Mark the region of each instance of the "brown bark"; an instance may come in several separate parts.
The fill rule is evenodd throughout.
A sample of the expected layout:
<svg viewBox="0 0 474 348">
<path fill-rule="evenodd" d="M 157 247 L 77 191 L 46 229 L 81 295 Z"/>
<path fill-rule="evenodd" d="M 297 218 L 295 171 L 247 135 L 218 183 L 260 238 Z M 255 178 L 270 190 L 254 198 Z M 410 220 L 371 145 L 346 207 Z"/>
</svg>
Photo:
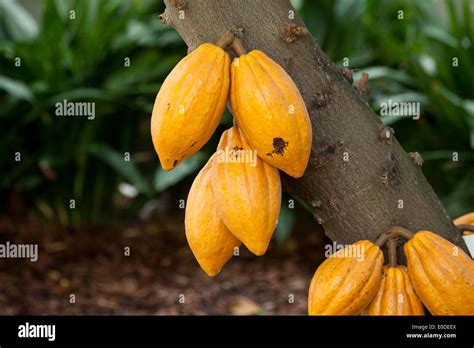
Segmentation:
<svg viewBox="0 0 474 348">
<path fill-rule="evenodd" d="M 422 173 L 421 169 L 401 147 L 388 128 L 384 128 L 379 119 L 362 98 L 359 91 L 349 84 L 344 76 L 325 55 L 295 13 L 292 20 L 293 8 L 288 0 L 165 0 L 166 10 L 162 17 L 163 21 L 175 28 L 191 50 L 204 42 L 215 42 L 229 29 L 241 37 L 247 50 L 258 49 L 263 51 L 285 68 L 294 80 L 306 103 L 312 122 L 314 140 L 309 164 L 304 176 L 297 180 L 282 175 L 285 189 L 303 200 L 310 207 L 314 216 L 331 239 L 339 243 L 350 243 L 362 239 L 374 240 L 391 225 L 403 226 L 413 231 L 424 229 L 434 231 L 465 248 L 462 238 Z M 400 201 L 404 207 L 399 208 Z"/>
</svg>

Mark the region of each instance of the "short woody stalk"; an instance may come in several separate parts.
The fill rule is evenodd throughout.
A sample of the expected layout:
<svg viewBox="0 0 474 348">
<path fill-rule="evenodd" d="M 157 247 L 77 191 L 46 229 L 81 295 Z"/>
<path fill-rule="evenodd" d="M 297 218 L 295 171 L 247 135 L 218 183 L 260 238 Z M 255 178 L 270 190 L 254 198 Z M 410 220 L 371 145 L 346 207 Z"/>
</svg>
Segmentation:
<svg viewBox="0 0 474 348">
<path fill-rule="evenodd" d="M 240 38 L 235 37 L 233 41 L 231 46 L 233 49 L 237 54 L 239 56 L 247 54 L 247 51 L 244 46 L 242 40 L 238 39 Z"/>
<path fill-rule="evenodd" d="M 215 44 L 223 49 L 227 48 L 233 41 L 235 37 L 233 33 L 229 31 L 227 32 L 225 32 Z"/>
<path fill-rule="evenodd" d="M 460 233 L 467 231 L 472 232 L 474 232 L 474 225 L 468 224 L 461 224 L 456 226 Z"/>
<path fill-rule="evenodd" d="M 401 237 L 408 240 L 412 238 L 414 235 L 412 232 L 405 228 L 398 226 L 392 226 L 385 232 L 379 237 L 375 243 L 378 247 L 382 247 L 388 240 L 395 236 L 400 237 Z"/>
<path fill-rule="evenodd" d="M 396 267 L 397 265 L 397 240 L 394 238 L 390 238 L 387 243 L 388 251 L 389 263 L 390 267 Z"/>
</svg>

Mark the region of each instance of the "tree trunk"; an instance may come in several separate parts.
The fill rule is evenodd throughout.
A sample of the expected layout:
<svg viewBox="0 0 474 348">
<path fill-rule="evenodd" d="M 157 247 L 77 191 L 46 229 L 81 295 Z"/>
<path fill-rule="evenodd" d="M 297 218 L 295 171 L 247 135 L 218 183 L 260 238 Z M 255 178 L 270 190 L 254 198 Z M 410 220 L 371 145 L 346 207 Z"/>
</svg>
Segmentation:
<svg viewBox="0 0 474 348">
<path fill-rule="evenodd" d="M 309 111 L 313 130 L 313 143 L 309 164 L 304 176 L 297 180 L 282 174 L 282 181 L 286 190 L 306 202 L 330 239 L 339 243 L 351 243 L 363 239 L 374 240 L 391 225 L 399 225 L 415 231 L 423 229 L 434 231 L 466 249 L 463 240 L 424 176 L 420 168 L 401 147 L 388 128 L 384 128 L 378 117 L 326 56 L 309 33 L 305 33 L 304 26 L 288 0 L 165 0 L 166 10 L 161 16 L 161 20 L 176 29 L 191 50 L 204 42 L 216 42 L 224 32 L 231 30 L 239 35 L 248 51 L 255 49 L 262 50 L 287 70 L 300 90 Z"/>
</svg>

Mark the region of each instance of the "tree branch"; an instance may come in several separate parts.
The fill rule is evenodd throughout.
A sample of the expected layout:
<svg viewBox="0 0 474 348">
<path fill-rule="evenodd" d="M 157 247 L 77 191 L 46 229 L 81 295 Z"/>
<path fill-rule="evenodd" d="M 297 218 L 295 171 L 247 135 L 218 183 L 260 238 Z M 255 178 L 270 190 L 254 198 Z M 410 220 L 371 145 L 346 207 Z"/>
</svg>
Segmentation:
<svg viewBox="0 0 474 348">
<path fill-rule="evenodd" d="M 247 50 L 258 49 L 263 51 L 285 68 L 297 85 L 306 103 L 312 122 L 314 140 L 309 164 L 305 175 L 298 181 L 282 174 L 282 181 L 286 190 L 302 199 L 312 211 L 314 216 L 331 239 L 340 243 L 351 243 L 361 239 L 376 240 L 379 235 L 393 225 L 403 226 L 412 231 L 427 230 L 436 232 L 465 249 L 465 244 L 420 169 L 407 154 L 392 135 L 387 141 L 380 137 L 383 126 L 379 119 L 336 67 L 325 55 L 305 27 L 288 0 L 181 0 L 181 10 L 171 5 L 169 0 L 165 0 L 168 18 L 189 47 L 193 49 L 203 42 L 215 42 L 227 31 L 242 33 L 241 37 Z"/>
</svg>

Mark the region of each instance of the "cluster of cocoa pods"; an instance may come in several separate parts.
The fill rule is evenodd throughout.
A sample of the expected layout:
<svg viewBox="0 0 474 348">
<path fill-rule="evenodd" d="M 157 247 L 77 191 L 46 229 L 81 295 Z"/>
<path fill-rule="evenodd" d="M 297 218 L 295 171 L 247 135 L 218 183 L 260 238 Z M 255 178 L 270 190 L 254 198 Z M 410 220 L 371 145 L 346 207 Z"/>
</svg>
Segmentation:
<svg viewBox="0 0 474 348">
<path fill-rule="evenodd" d="M 281 195 L 280 170 L 295 178 L 301 177 L 306 169 L 311 149 L 312 133 L 308 112 L 299 90 L 284 69 L 259 49 L 247 53 L 240 40 L 227 32 L 216 44 L 206 43 L 202 44 L 180 61 L 165 80 L 155 100 L 151 123 L 151 131 L 154 146 L 164 170 L 171 170 L 201 149 L 216 130 L 229 99 L 234 118 L 234 126 L 223 133 L 216 151 L 196 177 L 190 190 L 186 206 L 185 223 L 187 240 L 199 264 L 208 275 L 215 276 L 243 243 L 255 255 L 264 255 L 279 217 Z M 400 227 L 393 227 L 374 243 L 363 239 L 335 253 L 320 265 L 312 279 L 309 291 L 308 311 L 310 315 L 425 315 L 425 306 L 432 315 L 474 315 L 474 265 L 472 259 L 458 247 L 434 233 L 422 230 L 414 234 Z M 401 236 L 409 240 L 403 245 L 408 267 L 396 265 L 397 238 Z M 474 224 L 474 212 L 454 220 L 459 225 Z M 388 244 L 390 260 L 385 266 L 381 246 Z M 230 45 L 237 55 L 232 64 L 226 49 Z"/>
<path fill-rule="evenodd" d="M 164 170 L 172 170 L 188 157 L 200 150 L 216 130 L 229 99 L 234 117 L 234 126 L 223 133 L 217 150 L 197 176 L 190 190 L 186 206 L 185 225 L 187 240 L 197 260 L 206 273 L 211 276 L 216 275 L 242 242 L 254 254 L 263 255 L 266 251 L 279 217 L 281 198 L 281 185 L 278 169 L 295 178 L 301 177 L 306 169 L 311 149 L 312 135 L 310 119 L 303 99 L 294 82 L 284 69 L 259 49 L 247 53 L 240 40 L 227 32 L 216 44 L 206 43 L 202 44 L 180 61 L 165 80 L 155 100 L 151 122 L 152 141 Z M 225 50 L 230 45 L 238 56 L 231 63 L 229 54 Z"/>
<path fill-rule="evenodd" d="M 433 315 L 474 315 L 474 261 L 462 249 L 435 233 L 427 231 L 420 231 L 414 234 L 402 227 L 392 227 L 374 243 L 366 240 L 359 241 L 334 253 L 319 266 L 314 275 L 310 285 L 308 299 L 308 315 L 425 315 L 425 307 Z M 396 261 L 398 237 L 405 237 L 404 252 L 408 267 L 397 265 Z M 389 263 L 384 266 L 384 257 L 381 247 L 388 243 Z M 466 219 L 455 220 L 456 225 L 459 221 L 464 223 Z"/>
</svg>

